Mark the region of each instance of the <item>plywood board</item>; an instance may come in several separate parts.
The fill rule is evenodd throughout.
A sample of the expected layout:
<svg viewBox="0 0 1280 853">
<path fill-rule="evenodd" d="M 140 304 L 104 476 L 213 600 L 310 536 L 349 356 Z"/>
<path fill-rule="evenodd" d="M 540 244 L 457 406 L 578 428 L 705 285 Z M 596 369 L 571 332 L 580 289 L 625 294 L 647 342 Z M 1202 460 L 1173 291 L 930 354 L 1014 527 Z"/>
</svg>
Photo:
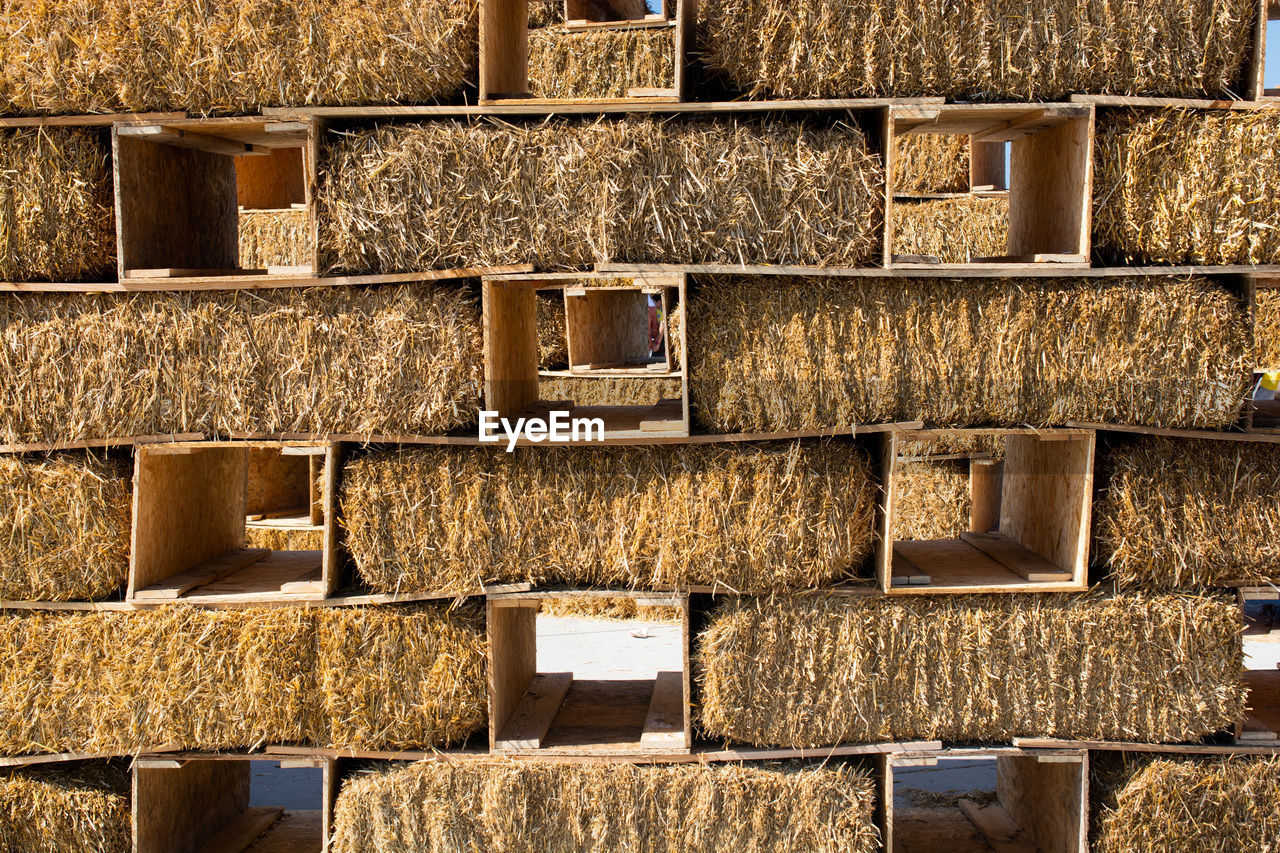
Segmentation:
<svg viewBox="0 0 1280 853">
<path fill-rule="evenodd" d="M 536 638 L 536 623 L 537 607 L 513 606 L 506 602 L 489 601 L 486 606 L 489 655 L 488 675 L 490 748 L 496 748 L 497 736 L 515 711 L 537 672 Z"/>
<path fill-rule="evenodd" d="M 1042 853 L 1087 853 L 1087 755 L 1082 751 L 1077 757 L 1065 756 L 1066 761 L 1043 761 L 1035 756 L 997 757 L 997 794 L 999 802 L 1012 820 L 1024 829 Z"/>
<path fill-rule="evenodd" d="M 597 288 L 578 293 L 566 294 L 565 299 L 569 360 L 571 371 L 589 370 L 592 364 L 621 366 L 646 363 L 649 359 L 649 319 L 648 296 L 640 290 Z"/>
<path fill-rule="evenodd" d="M 250 768 L 248 761 L 190 761 L 175 769 L 137 767 L 134 772 L 132 812 L 134 835 L 135 853 L 188 853 L 199 849 L 249 806 Z"/>
<path fill-rule="evenodd" d="M 485 280 L 482 285 L 485 385 L 485 404 L 487 409 L 496 411 L 503 417 L 511 417 L 538 402 L 538 347 L 536 313 L 536 290 L 528 284 Z"/>
<path fill-rule="evenodd" d="M 1043 441 L 1031 435 L 1009 435 L 1006 439 L 1000 531 L 1004 536 L 1035 552 L 1072 575 L 1078 582 L 1085 579 L 1093 482 L 1095 436 L 1089 435 L 1066 441 Z"/>
<path fill-rule="evenodd" d="M 1066 122 L 1014 141 L 1010 159 L 1010 200 L 1008 252 L 1012 255 L 1060 254 L 1089 256 L 1091 242 L 1093 117 L 1091 111 L 1087 117 Z"/>
<path fill-rule="evenodd" d="M 528 21 L 527 0 L 480 0 L 480 99 L 487 99 L 528 93 Z"/>
<path fill-rule="evenodd" d="M 573 681 L 573 673 L 569 672 L 554 673 L 539 673 L 535 675 L 520 702 L 500 730 L 495 747 L 497 751 L 536 750 L 541 748 L 548 731 Z"/>
<path fill-rule="evenodd" d="M 272 210 L 289 209 L 293 204 L 305 205 L 307 201 L 307 181 L 304 166 L 303 147 L 272 148 L 267 156 L 236 157 L 235 162 L 238 207 L 248 210 Z"/>
</svg>

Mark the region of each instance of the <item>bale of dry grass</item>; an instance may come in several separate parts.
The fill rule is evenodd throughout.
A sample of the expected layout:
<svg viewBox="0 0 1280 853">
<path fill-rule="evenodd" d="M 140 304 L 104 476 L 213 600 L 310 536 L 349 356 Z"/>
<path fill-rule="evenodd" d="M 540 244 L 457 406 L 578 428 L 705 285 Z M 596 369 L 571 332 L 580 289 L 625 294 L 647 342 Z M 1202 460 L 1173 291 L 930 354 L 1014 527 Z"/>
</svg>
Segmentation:
<svg viewBox="0 0 1280 853">
<path fill-rule="evenodd" d="M 1107 568 L 1121 588 L 1175 589 L 1208 587 L 1239 579 L 1260 580 L 1280 577 L 1280 545 L 1274 534 L 1280 522 L 1280 457 L 1272 445 L 1204 440 L 1193 441 L 1146 437 L 1105 451 L 1100 462 L 1105 489 L 1094 509 L 1096 562 Z"/>
<path fill-rule="evenodd" d="M 307 265 L 312 263 L 310 220 L 307 210 L 282 209 L 241 211 L 238 217 L 240 267 L 247 269 L 256 269 Z"/>
<path fill-rule="evenodd" d="M 529 0 L 527 4 L 528 16 L 528 29 L 533 30 L 564 23 L 564 9 L 563 0 Z"/>
<path fill-rule="evenodd" d="M 553 617 L 594 619 L 612 621 L 637 620 L 649 622 L 681 622 L 681 609 L 676 606 L 639 604 L 635 597 L 606 596 L 577 596 L 573 597 L 556 597 L 541 599 L 540 614 Z"/>
<path fill-rule="evenodd" d="M 1243 308 L 1232 294 L 1206 280 L 1148 279 L 1084 280 L 893 280 L 850 283 L 818 279 L 758 279 L 728 277 L 705 280 L 689 296 L 690 405 L 698 425 L 711 432 L 806 429 L 919 419 L 945 426 L 1056 425 L 1072 420 L 1171 427 L 1219 428 L 1236 422 L 1246 390 L 1247 330 Z"/>
<path fill-rule="evenodd" d="M 947 460 L 943 461 L 898 462 L 893 470 L 894 493 L 892 535 L 894 540 L 931 540 L 955 538 L 970 529 L 971 496 L 968 460 Z"/>
<path fill-rule="evenodd" d="M 894 193 L 918 194 L 967 192 L 970 188 L 970 136 L 958 134 L 913 134 L 897 136 L 893 159 L 894 185 Z"/>
<path fill-rule="evenodd" d="M 730 601 L 716 609 L 696 641 L 695 672 L 701 687 L 698 725 L 710 737 L 764 746 L 799 747 L 906 739 L 1006 742 L 1016 736 L 1154 742 L 1195 740 L 1234 725 L 1241 718 L 1244 702 L 1242 630 L 1237 607 L 1223 597 L 955 596 L 904 599 L 799 599 Z"/>
<path fill-rule="evenodd" d="M 656 29 L 569 31 L 561 25 L 529 30 L 528 76 L 530 93 L 535 97 L 607 99 L 627 97 L 630 90 L 639 88 L 675 90 L 675 29 Z"/>
<path fill-rule="evenodd" d="M 192 750 L 246 749 L 271 744 L 381 748 L 429 748 L 454 742 L 485 723 L 484 623 L 473 608 L 449 612 L 439 608 L 311 611 L 293 608 L 208 611 L 176 606 L 149 611 L 92 613 L 12 612 L 3 616 L 0 647 L 0 752 L 7 754 L 74 752 L 130 753 L 164 744 Z"/>
<path fill-rule="evenodd" d="M 1203 853 L 1268 853 L 1280 835 L 1280 759 L 1270 756 L 1200 756 L 1105 753 L 1090 754 L 1091 849 L 1099 853 L 1180 853 L 1194 850 Z"/>
<path fill-rule="evenodd" d="M 975 258 L 999 256 L 1008 254 L 1009 202 L 1007 197 L 984 197 L 968 195 L 954 198 L 915 200 L 895 200 L 893 208 L 893 239 L 891 251 L 895 255 L 920 255 L 936 257 L 941 263 L 967 263 Z"/>
<path fill-rule="evenodd" d="M 797 98 L 944 96 L 961 100 L 1057 100 L 1074 93 L 1195 97 L 1241 91 L 1239 84 L 1251 53 L 1256 4 L 1250 0 L 1193 0 L 1189 2 L 1112 3 L 1105 0 L 1045 0 L 1033 6 L 1008 0 L 979 0 L 961 5 L 917 0 L 842 0 L 836 3 L 797 4 L 783 0 L 704 0 L 699 6 L 699 47 L 705 63 L 734 87 L 754 97 Z"/>
<path fill-rule="evenodd" d="M 429 761 L 357 774 L 343 784 L 335 808 L 333 851 L 343 853 L 375 849 L 395 853 L 417 850 L 456 851 L 525 849 L 532 837 L 546 853 L 583 853 L 625 850 L 691 853 L 732 850 L 748 853 L 871 853 L 880 840 L 873 818 L 877 788 L 872 774 L 858 765 L 787 763 L 652 766 L 499 761 L 480 762 Z"/>
<path fill-rule="evenodd" d="M 0 582 L 0 599 L 61 601 L 102 599 L 121 589 L 128 576 L 132 513 L 132 467 L 128 458 L 110 458 L 89 453 L 63 453 L 46 456 L 0 456 Z"/>
<path fill-rule="evenodd" d="M 15 853 L 34 851 L 45 853 L 128 853 L 132 849 L 131 826 L 131 777 L 126 765 L 108 762 L 76 762 L 5 771 L 0 777 L 0 850 Z"/>
<path fill-rule="evenodd" d="M 537 300 L 537 330 L 539 346 L 539 368 L 544 369 L 552 369 L 567 368 L 568 362 L 567 318 L 563 296 L 558 292 L 539 292 Z"/>
<path fill-rule="evenodd" d="M 913 461 L 919 457 L 933 457 L 962 454 L 972 457 L 987 458 L 1002 458 L 1004 454 L 1004 438 L 998 434 L 979 432 L 952 431 L 931 434 L 923 438 L 908 438 L 900 436 L 895 446 L 899 460 L 906 458 Z"/>
<path fill-rule="evenodd" d="M 457 97 L 478 67 L 478 4 L 473 0 L 444 0 L 427 4 L 397 0 L 214 0 L 197 4 L 182 0 L 70 0 L 53 4 L 36 0 L 10 0 L 0 10 L 0 112 L 48 114 L 167 110 L 243 114 L 272 106 L 410 104 Z"/>
<path fill-rule="evenodd" d="M 70 128 L 0 129 L 0 281 L 102 281 L 116 278 L 116 256 L 113 183 L 109 138 L 101 131 Z"/>
<path fill-rule="evenodd" d="M 323 529 L 305 529 L 248 525 L 246 529 L 246 548 L 261 548 L 277 551 L 314 551 L 323 550 Z"/>
<path fill-rule="evenodd" d="M 417 284 L 364 288 L 102 295 L 11 294 L 0 298 L 0 371 L 9 379 L 0 390 L 0 441 L 16 443 L 175 433 L 431 434 L 468 426 L 477 418 L 482 377 L 480 317 L 476 298 L 466 289 L 447 285 Z"/>
<path fill-rule="evenodd" d="M 551 401 L 571 401 L 580 406 L 655 406 L 661 399 L 680 399 L 682 395 L 681 379 L 675 378 L 613 377 L 542 377 L 539 382 L 539 399 Z"/>
<path fill-rule="evenodd" d="M 1258 369 L 1280 369 L 1280 290 L 1263 289 L 1257 291 L 1255 299 L 1255 309 L 1253 333 L 1253 361 L 1251 367 Z"/>
<path fill-rule="evenodd" d="M 867 452 L 844 440 L 826 442 L 573 449 L 528 447 L 509 454 L 499 450 L 425 446 L 356 457 L 344 469 L 339 500 L 347 544 L 360 579 L 376 592 L 468 593 L 484 583 L 528 582 L 646 589 L 661 585 L 712 585 L 753 592 L 829 585 L 857 573 L 872 550 L 876 488 Z"/>
<path fill-rule="evenodd" d="M 1280 115 L 1270 111 L 1202 112 L 1183 110 L 1147 111 L 1132 110 L 1108 114 L 1100 121 L 1095 146 L 1093 240 L 1095 252 L 1108 262 L 1154 264 L 1268 264 L 1280 262 Z"/>
<path fill-rule="evenodd" d="M 874 260 L 883 220 L 883 166 L 859 129 L 842 123 L 826 126 L 796 120 L 617 117 L 592 120 L 551 119 L 536 123 L 439 121 L 330 134 L 321 152 L 319 202 L 321 264 L 334 271 L 373 273 L 528 262 L 545 269 L 609 261 L 775 263 L 856 266 Z"/>
</svg>

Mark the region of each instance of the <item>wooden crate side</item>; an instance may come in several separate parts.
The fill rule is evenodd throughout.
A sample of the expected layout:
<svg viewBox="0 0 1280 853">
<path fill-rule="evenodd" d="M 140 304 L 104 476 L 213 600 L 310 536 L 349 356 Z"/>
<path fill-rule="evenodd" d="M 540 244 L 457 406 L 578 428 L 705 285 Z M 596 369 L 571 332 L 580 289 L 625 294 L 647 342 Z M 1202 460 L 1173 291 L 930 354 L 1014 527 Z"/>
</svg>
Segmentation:
<svg viewBox="0 0 1280 853">
<path fill-rule="evenodd" d="M 267 156 L 238 156 L 234 158 L 237 193 L 237 206 L 247 210 L 274 210 L 287 209 L 296 204 L 305 205 L 308 199 L 304 147 L 272 148 Z"/>
<path fill-rule="evenodd" d="M 536 640 L 536 619 L 539 599 L 504 601 L 487 601 L 487 611 L 489 715 L 490 749 L 495 748 L 498 735 L 517 707 L 537 672 Z"/>
<path fill-rule="evenodd" d="M 342 549 L 339 532 L 341 522 L 339 508 L 339 499 L 342 475 L 347 453 L 345 445 L 334 441 L 327 447 L 324 458 L 324 477 L 322 518 L 323 528 L 322 578 L 325 597 L 331 597 L 345 584 L 347 569 L 345 554 Z"/>
<path fill-rule="evenodd" d="M 484 280 L 482 287 L 482 303 L 485 374 L 485 406 L 505 417 L 512 417 L 538 402 L 538 353 L 536 291 L 530 283 Z"/>
<path fill-rule="evenodd" d="M 528 93 L 528 21 L 527 0 L 482 0 L 480 8 L 480 98 L 484 100 Z"/>
<path fill-rule="evenodd" d="M 579 293 L 566 294 L 565 298 L 569 360 L 571 368 L 602 364 L 624 365 L 644 362 L 649 358 L 648 297 L 641 289 L 589 289 Z"/>
<path fill-rule="evenodd" d="M 888 430 L 873 437 L 876 474 L 879 480 L 880 496 L 876 512 L 877 541 L 874 558 L 874 566 L 879 589 L 888 591 L 892 586 L 894 495 L 894 472 L 896 464 L 898 433 Z"/>
<path fill-rule="evenodd" d="M 970 459 L 970 521 L 969 530 L 974 533 L 987 533 L 998 527 L 1000 518 L 1003 475 L 1003 462 L 995 460 Z"/>
<path fill-rule="evenodd" d="M 1072 575 L 1073 581 L 1083 583 L 1085 579 L 1096 437 L 1091 433 L 1064 440 L 1043 440 L 1033 435 L 1013 434 L 1006 437 L 1004 470 L 999 527 L 1001 534 L 1033 551 Z"/>
<path fill-rule="evenodd" d="M 1034 755 L 1002 756 L 997 758 L 997 798 L 1005 810 L 1016 823 L 1033 836 L 1041 853 L 1087 853 L 1088 806 L 1087 801 L 1087 755 L 1083 751 L 1077 756 L 1053 756 L 1053 760 L 1045 761 Z"/>
<path fill-rule="evenodd" d="M 134 767 L 132 808 L 135 853 L 187 853 L 201 849 L 204 844 L 248 808 L 250 789 L 250 766 L 248 761 L 189 761 L 176 768 Z"/>
<path fill-rule="evenodd" d="M 996 190 L 1008 190 L 1008 175 L 1004 142 L 979 142 L 970 135 L 970 189 L 980 188 Z"/>
<path fill-rule="evenodd" d="M 1009 173 L 1010 207 L 1008 251 L 1011 256 L 1027 256 L 1039 254 L 1089 255 L 1090 249 L 1093 118 L 1091 114 L 1013 140 Z"/>
</svg>

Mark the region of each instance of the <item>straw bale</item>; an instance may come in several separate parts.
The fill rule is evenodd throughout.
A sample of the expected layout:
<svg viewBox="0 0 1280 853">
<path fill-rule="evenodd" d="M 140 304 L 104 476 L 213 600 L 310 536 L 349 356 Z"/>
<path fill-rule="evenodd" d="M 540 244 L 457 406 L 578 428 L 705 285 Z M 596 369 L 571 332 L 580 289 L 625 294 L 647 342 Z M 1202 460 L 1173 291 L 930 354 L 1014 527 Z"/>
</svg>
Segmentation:
<svg viewBox="0 0 1280 853">
<path fill-rule="evenodd" d="M 1099 853 L 1266 853 L 1274 848 L 1274 840 L 1280 836 L 1280 759 L 1270 756 L 1203 756 L 1103 753 L 1094 753 L 1090 755 L 1091 849 Z"/>
<path fill-rule="evenodd" d="M 544 378 L 539 381 L 539 396 L 541 400 L 556 401 L 569 400 L 580 406 L 654 406 L 662 399 L 678 399 L 682 397 L 681 379 L 675 378 L 611 377 L 566 377 Z"/>
<path fill-rule="evenodd" d="M 527 6 L 528 10 L 528 29 L 533 30 L 548 27 L 563 23 L 564 19 L 564 11 L 563 0 L 528 0 Z"/>
<path fill-rule="evenodd" d="M 945 426 L 1059 424 L 1072 420 L 1172 427 L 1220 427 L 1235 423 L 1246 391 L 1246 319 L 1237 299 L 1210 281 L 1142 278 L 1109 280 L 899 280 L 848 282 L 826 279 L 771 279 L 722 277 L 693 288 L 689 298 L 690 404 L 697 423 L 710 432 L 803 429 L 919 419 Z"/>
<path fill-rule="evenodd" d="M 0 369 L 9 379 L 0 391 L 0 441 L 31 442 L 190 432 L 421 434 L 439 433 L 473 424 L 479 407 L 482 372 L 480 320 L 477 300 L 464 288 L 431 284 L 366 288 L 101 295 L 12 294 L 0 298 Z"/>
<path fill-rule="evenodd" d="M 906 739 L 1007 742 L 1014 736 L 1154 742 L 1195 740 L 1233 725 L 1242 715 L 1244 703 L 1242 628 L 1236 606 L 1226 599 L 1183 597 L 1013 596 L 952 596 L 903 599 L 806 598 L 731 601 L 716 609 L 696 642 L 695 672 L 700 685 L 699 727 L 710 737 L 764 746 L 799 747 Z"/>
<path fill-rule="evenodd" d="M 575 597 L 556 597 L 542 599 L 540 613 L 547 616 L 562 618 L 580 618 L 616 621 L 677 622 L 682 620 L 680 607 L 657 605 L 640 605 L 634 597 L 579 596 Z"/>
<path fill-rule="evenodd" d="M 127 458 L 108 458 L 88 453 L 69 452 L 45 456 L 0 456 L 0 599 L 61 601 L 102 599 L 117 591 L 127 580 L 131 531 L 132 468 Z"/>
<path fill-rule="evenodd" d="M 897 136 L 893 164 L 895 193 L 954 193 L 967 192 L 970 187 L 970 140 L 967 135 L 953 134 L 913 134 Z"/>
<path fill-rule="evenodd" d="M 876 489 L 867 453 L 846 441 L 746 445 L 579 448 L 520 448 L 513 452 L 447 447 L 423 447 L 372 453 L 354 459 L 345 467 L 339 500 L 349 549 L 360 578 L 375 592 L 467 593 L 485 583 L 542 582 L 581 586 L 648 588 L 658 585 L 724 585 L 731 589 L 756 591 L 820 586 L 843 580 L 859 570 L 872 550 Z"/>
<path fill-rule="evenodd" d="M 609 261 L 794 263 L 853 266 L 874 260 L 883 220 L 883 167 L 859 129 L 839 122 L 830 126 L 782 119 L 609 117 L 594 120 L 550 119 L 537 123 L 438 121 L 329 135 L 321 154 L 319 202 L 321 265 L 338 272 L 377 273 L 531 262 L 545 269 Z"/>
<path fill-rule="evenodd" d="M 895 200 L 892 219 L 894 224 L 892 253 L 896 255 L 921 255 L 934 256 L 942 263 L 968 263 L 974 258 L 1000 256 L 1008 253 L 1009 202 L 1007 197 L 964 196 L 955 198 L 920 200 Z"/>
<path fill-rule="evenodd" d="M 1251 52 L 1256 3 L 1251 0 L 1191 0 L 1187 2 L 1110 2 L 1106 0 L 1044 0 L 1031 7 L 1021 0 L 978 0 L 961 4 L 913 0 L 846 0 L 798 5 L 784 0 L 706 0 L 699 4 L 699 47 L 705 63 L 737 89 L 755 97 L 795 98 L 944 96 L 960 100 L 1058 100 L 1071 93 L 1183 96 L 1218 96 L 1235 91 Z"/>
<path fill-rule="evenodd" d="M 539 292 L 537 300 L 537 327 L 539 346 L 539 368 L 544 369 L 555 369 L 568 367 L 567 321 L 564 301 L 560 291 L 555 292 Z"/>
<path fill-rule="evenodd" d="M 682 304 L 677 304 L 670 309 L 667 321 L 667 338 L 671 364 L 673 368 L 679 369 L 683 363 L 684 355 L 681 339 L 684 320 L 684 309 Z"/>
<path fill-rule="evenodd" d="M 561 25 L 529 30 L 529 90 L 534 97 L 553 98 L 587 98 L 598 99 L 627 97 L 629 89 L 638 88 L 675 89 L 675 42 L 674 29 L 568 31 Z"/>
<path fill-rule="evenodd" d="M 954 431 L 936 434 L 924 439 L 912 439 L 901 435 L 896 445 L 898 457 L 924 457 L 963 454 L 973 457 L 992 458 L 1001 458 L 1004 454 L 1004 439 L 1000 435 L 991 433 Z"/>
<path fill-rule="evenodd" d="M 473 0 L 442 0 L 426 4 L 401 0 L 161 0 L 9 0 L 0 10 L 0 111 L 7 113 L 94 113 L 165 110 L 244 114 L 275 106 L 425 103 L 459 95 L 478 67 L 478 4 Z"/>
<path fill-rule="evenodd" d="M 243 749 L 268 744 L 426 748 L 451 742 L 484 723 L 484 632 L 475 611 L 347 610 L 316 612 L 295 608 L 210 611 L 174 606 L 137 612 L 10 612 L 0 617 L 0 753 L 99 752 L 125 754 L 162 744 L 198 750 Z"/>
<path fill-rule="evenodd" d="M 88 850 L 97 853 L 128 853 L 132 849 L 131 828 L 131 778 L 126 765 L 106 762 L 83 762 L 5 771 L 0 777 L 0 851 L 7 853 L 81 853 Z"/>
<path fill-rule="evenodd" d="M 310 221 L 307 210 L 242 210 L 238 217 L 239 239 L 239 266 L 246 269 L 261 269 L 274 266 L 301 266 L 313 263 L 311 248 Z"/>
<path fill-rule="evenodd" d="M 1259 369 L 1280 369 L 1280 290 L 1262 289 L 1257 291 L 1255 299 L 1255 315 L 1253 333 L 1254 346 L 1252 367 Z"/>
<path fill-rule="evenodd" d="M 938 462 L 898 462 L 893 471 L 894 493 L 892 534 L 893 540 L 930 540 L 955 538 L 969 530 L 971 500 L 968 460 L 950 460 Z"/>
<path fill-rule="evenodd" d="M 0 130 L 0 281 L 102 281 L 116 278 L 116 253 L 113 184 L 109 141 L 101 131 L 66 128 Z"/>
<path fill-rule="evenodd" d="M 1280 577 L 1280 543 L 1275 535 L 1280 523 L 1280 458 L 1273 445 L 1205 440 L 1180 440 L 1147 437 L 1109 449 L 1100 460 L 1106 488 L 1094 509 L 1096 562 L 1108 568 L 1121 588 L 1175 589 L 1208 587 L 1239 579 L 1258 580 Z"/>
<path fill-rule="evenodd" d="M 1280 262 L 1280 113 L 1258 112 L 1133 111 L 1110 113 L 1100 121 L 1095 145 L 1094 186 L 1094 249 L 1106 262 L 1152 264 L 1268 264 Z"/>
<path fill-rule="evenodd" d="M 318 551 L 323 549 L 323 529 L 307 529 L 268 527 L 249 525 L 246 529 L 246 548 L 263 548 L 275 551 Z"/>
<path fill-rule="evenodd" d="M 478 762 L 429 761 L 358 774 L 344 783 L 335 806 L 334 853 L 370 850 L 403 853 L 418 851 L 526 850 L 532 838 L 545 853 L 597 853 L 626 850 L 654 853 L 707 853 L 731 850 L 751 853 L 869 853 L 877 848 L 878 836 L 873 817 L 877 791 L 873 774 L 856 765 L 787 763 L 652 766 L 499 761 Z"/>
</svg>

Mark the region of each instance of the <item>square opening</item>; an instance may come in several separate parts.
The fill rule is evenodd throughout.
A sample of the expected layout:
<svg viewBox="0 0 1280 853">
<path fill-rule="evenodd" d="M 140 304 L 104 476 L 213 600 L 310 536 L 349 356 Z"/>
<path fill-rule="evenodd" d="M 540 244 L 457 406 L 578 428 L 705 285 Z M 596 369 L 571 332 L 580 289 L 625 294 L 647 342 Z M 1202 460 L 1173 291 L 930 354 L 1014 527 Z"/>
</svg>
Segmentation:
<svg viewBox="0 0 1280 853">
<path fill-rule="evenodd" d="M 958 853 L 988 853 L 992 850 L 1038 850 L 1042 853 L 1084 853 L 1087 849 L 1086 755 L 1083 751 L 1028 754 L 1011 750 L 962 750 L 922 755 L 892 755 L 885 758 L 886 850 L 946 850 Z"/>
<path fill-rule="evenodd" d="M 268 853 L 279 851 L 321 851 L 324 847 L 326 815 L 325 799 L 332 771 L 329 762 L 317 759 L 279 760 L 222 757 L 175 760 L 139 758 L 134 767 L 135 852 L 154 853 L 182 850 L 232 850 Z"/>
<path fill-rule="evenodd" d="M 1274 746 L 1280 741 L 1280 592 L 1271 586 L 1258 587 L 1240 587 L 1237 592 L 1245 627 L 1244 645 L 1246 670 L 1244 679 L 1249 689 L 1248 701 L 1245 716 L 1237 728 L 1236 738 L 1239 743 Z"/>
<path fill-rule="evenodd" d="M 279 442 L 246 444 L 158 445 L 139 448 L 135 456 L 133 539 L 127 600 L 138 604 L 292 602 L 323 599 L 334 591 L 332 527 L 326 502 L 333 489 L 321 481 L 337 469 L 337 446 L 330 444 L 285 444 Z"/>
<path fill-rule="evenodd" d="M 547 592 L 490 596 L 488 602 L 490 689 L 490 747 L 494 753 L 585 754 L 686 754 L 692 745 L 689 671 L 689 596 L 617 592 Z"/>
<path fill-rule="evenodd" d="M 879 566 L 883 588 L 894 594 L 994 591 L 1073 591 L 1087 588 L 1087 557 L 1095 444 L 1093 434 L 1084 430 L 1042 433 L 995 430 L 950 430 L 891 433 L 886 442 L 884 520 L 884 542 Z"/>
<path fill-rule="evenodd" d="M 606 440 L 690 435 L 684 353 L 687 333 L 681 320 L 685 289 L 684 276 L 656 276 L 632 279 L 605 279 L 577 276 L 556 278 L 520 276 L 486 278 L 483 287 L 485 366 L 485 408 L 504 418 L 546 417 L 548 412 L 563 411 L 571 418 L 600 419 Z"/>
<path fill-rule="evenodd" d="M 1261 79 L 1256 82 L 1262 100 L 1280 99 L 1280 3 L 1275 0 L 1268 0 L 1265 20 L 1259 22 L 1257 37 L 1261 42 L 1258 48 L 1261 69 Z"/>
<path fill-rule="evenodd" d="M 693 26 L 694 2 L 670 3 L 659 0 L 564 0 L 563 4 L 517 0 L 482 0 L 480 8 L 480 103 L 492 103 L 510 100 L 553 102 L 593 102 L 626 100 L 673 103 L 682 100 L 686 87 L 683 59 Z"/>
<path fill-rule="evenodd" d="M 311 199 L 314 170 L 314 133 L 311 123 L 236 119 L 213 119 L 117 125 L 113 133 L 120 280 L 247 276 L 310 276 L 316 269 L 315 227 Z"/>
<path fill-rule="evenodd" d="M 1052 264 L 1070 269 L 1089 266 L 1091 216 L 1090 177 L 1094 120 L 1091 106 L 1061 104 L 1036 106 L 946 105 L 890 108 L 884 149 L 887 170 L 885 256 L 888 266 L 906 268 L 983 265 L 995 268 L 1034 264 Z M 942 193 L 900 193 L 897 189 L 905 184 L 897 173 L 900 147 L 911 136 L 969 138 L 970 177 L 967 191 Z"/>
</svg>

